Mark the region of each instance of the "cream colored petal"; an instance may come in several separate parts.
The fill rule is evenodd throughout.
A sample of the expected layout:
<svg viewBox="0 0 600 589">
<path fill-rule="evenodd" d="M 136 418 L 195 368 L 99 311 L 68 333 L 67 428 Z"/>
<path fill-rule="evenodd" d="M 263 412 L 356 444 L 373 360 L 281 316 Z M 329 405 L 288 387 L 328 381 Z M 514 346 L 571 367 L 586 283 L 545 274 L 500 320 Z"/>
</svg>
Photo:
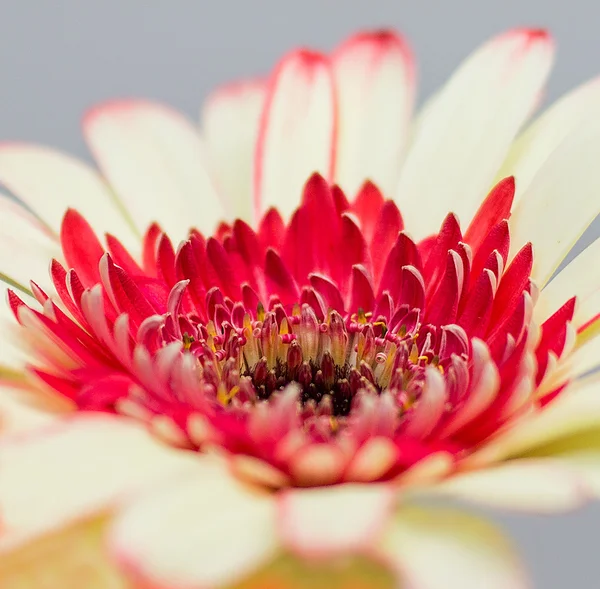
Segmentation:
<svg viewBox="0 0 600 589">
<path fill-rule="evenodd" d="M 139 247 L 138 240 L 113 193 L 96 171 L 79 160 L 52 149 L 32 144 L 8 143 L 0 145 L 0 181 L 21 199 L 51 227 L 58 234 L 65 211 L 69 208 L 74 208 L 84 215 L 93 228 L 100 236 L 105 232 L 112 232 L 129 247 Z"/>
<path fill-rule="evenodd" d="M 537 172 L 552 153 L 566 137 L 571 130 L 575 128 L 582 122 L 600 116 L 600 79 L 597 78 L 575 89 L 563 97 L 544 112 L 534 123 L 530 125 L 514 143 L 497 177 L 497 181 L 511 175 L 516 178 L 515 204 L 529 186 Z"/>
<path fill-rule="evenodd" d="M 266 84 L 262 81 L 254 80 L 235 83 L 218 89 L 210 95 L 203 106 L 201 115 L 203 136 L 205 140 L 210 169 L 220 193 L 223 194 L 229 218 L 240 218 L 250 222 L 254 219 L 254 210 L 252 196 L 252 182 L 255 147 L 258 136 L 260 118 L 266 94 Z"/>
<path fill-rule="evenodd" d="M 580 506 L 588 499 L 590 494 L 585 482 L 575 471 L 560 463 L 550 459 L 536 458 L 509 461 L 509 462 L 495 466 L 457 474 L 440 483 L 431 491 L 434 496 L 445 496 L 498 508 L 539 513 L 550 513 L 566 511 Z"/>
<path fill-rule="evenodd" d="M 332 176 L 334 157 L 336 118 L 333 80 L 328 60 L 321 55 L 305 51 L 296 51 L 285 57 L 273 73 L 263 111 L 254 165 L 254 204 L 258 211 L 264 211 L 274 205 L 286 218 L 299 204 L 304 185 L 313 172 L 318 172 L 328 179 Z"/>
<path fill-rule="evenodd" d="M 0 279 L 5 277 L 26 289 L 30 288 L 29 281 L 33 280 L 48 292 L 52 283 L 49 276 L 49 269 L 52 258 L 62 258 L 58 241 L 38 219 L 22 206 L 6 195 L 0 194 Z M 1 149 L 0 151 L 0 166 L 1 164 Z"/>
<path fill-rule="evenodd" d="M 106 103 L 93 108 L 84 119 L 84 135 L 102 171 L 124 204 L 139 231 L 143 233 L 152 222 L 158 222 L 176 243 L 185 238 L 188 230 L 192 227 L 211 233 L 223 217 L 224 210 L 206 170 L 203 148 L 198 131 L 184 116 L 160 104 L 132 100 Z"/>
<path fill-rule="evenodd" d="M 2 533 L 0 537 L 0 553 L 15 549 L 22 544 L 42 535 L 53 532 L 77 520 L 105 510 L 134 491 L 168 479 L 176 474 L 197 466 L 198 459 L 195 455 L 177 451 L 165 446 L 150 436 L 145 428 L 126 419 L 102 414 L 77 413 L 38 430 L 0 438 L 0 470 L 2 474 L 0 486 L 0 511 L 2 515 Z"/>
<path fill-rule="evenodd" d="M 223 465 L 215 462 L 209 466 L 207 458 L 197 475 L 180 478 L 133 502 L 117 519 L 109 537 L 109 549 L 121 566 L 135 576 L 159 586 L 172 589 L 221 586 L 248 575 L 273 557 L 277 546 L 275 528 L 276 508 L 272 496 L 245 487 L 224 470 Z"/>
<path fill-rule="evenodd" d="M 545 288 L 541 291 L 535 307 L 535 318 L 541 322 L 562 306 L 570 297 L 577 296 L 577 303 L 574 318 L 574 325 L 578 327 L 600 312 L 600 266 L 597 262 L 600 255 L 600 239 L 597 239 L 576 257 L 547 284 Z"/>
<path fill-rule="evenodd" d="M 0 386 L 0 435 L 10 435 L 19 432 L 34 430 L 48 425 L 58 418 L 59 403 L 51 407 L 49 403 L 44 407 L 43 398 L 38 401 L 25 391 L 6 386 Z"/>
<path fill-rule="evenodd" d="M 338 110 L 338 129 L 336 147 L 335 180 L 350 198 L 354 197 L 366 179 L 371 179 L 388 198 L 393 197 L 408 137 L 415 92 L 415 78 L 413 58 L 410 50 L 402 38 L 393 33 L 385 32 L 360 33 L 344 43 L 332 56 L 332 67 L 335 81 Z"/>
<path fill-rule="evenodd" d="M 586 121 L 572 131 L 540 168 L 514 210 L 509 222 L 511 233 L 511 249 L 514 253 L 527 242 L 532 242 L 534 250 L 534 263 L 531 276 L 542 289 L 600 210 L 600 176 L 597 172 L 597 153 L 600 148 L 600 116 Z"/>
<path fill-rule="evenodd" d="M 571 435 L 567 435 L 540 446 L 528 452 L 529 456 L 548 458 L 558 462 L 565 468 L 575 473 L 585 484 L 587 492 L 596 498 L 600 498 L 600 424 L 583 431 L 579 431 Z"/>
<path fill-rule="evenodd" d="M 417 589 L 523 589 L 529 587 L 527 576 L 518 559 L 517 553 L 500 531 L 484 520 L 458 511 L 430 506 L 423 508 L 407 506 L 400 509 L 392 521 L 383 543 L 383 553 L 395 566 L 404 584 L 399 585 Z"/>
<path fill-rule="evenodd" d="M 9 553 L 0 554 L 0 586 L 5 589 L 134 589 L 132 585 L 109 559 L 104 546 L 104 538 L 107 516 L 99 516 L 74 523 L 25 545 Z"/>
<path fill-rule="evenodd" d="M 598 392 L 600 373 L 591 377 L 571 384 L 553 401 L 542 410 L 524 416 L 510 427 L 485 444 L 468 460 L 473 464 L 483 465 L 514 457 L 524 456 L 541 446 L 566 436 L 573 435 L 593 427 L 600 425 L 600 396 Z"/>
<path fill-rule="evenodd" d="M 279 502 L 279 514 L 277 519 L 280 537 L 285 547 L 301 556 L 314 559 L 327 558 L 347 552 L 370 552 L 387 521 L 394 506 L 394 493 L 391 486 L 379 484 L 346 484 L 321 488 L 305 489 L 295 489 L 284 492 Z"/>
<path fill-rule="evenodd" d="M 455 211 L 463 226 L 467 225 L 490 187 L 514 137 L 536 104 L 552 64 L 553 43 L 545 32 L 529 30 L 513 30 L 493 39 L 474 52 L 462 65 L 428 106 L 426 116 L 419 122 L 401 174 L 396 198 L 403 213 L 407 229 L 418 239 L 438 230 L 442 221 L 449 211 Z"/>
</svg>

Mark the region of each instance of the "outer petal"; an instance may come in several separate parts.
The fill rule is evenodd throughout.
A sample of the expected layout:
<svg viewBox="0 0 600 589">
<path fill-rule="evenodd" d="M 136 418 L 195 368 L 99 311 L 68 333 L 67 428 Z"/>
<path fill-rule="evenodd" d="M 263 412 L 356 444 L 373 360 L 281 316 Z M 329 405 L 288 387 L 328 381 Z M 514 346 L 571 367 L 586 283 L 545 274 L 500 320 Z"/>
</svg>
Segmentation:
<svg viewBox="0 0 600 589">
<path fill-rule="evenodd" d="M 0 435 L 9 435 L 46 426 L 58 418 L 56 411 L 66 408 L 65 404 L 49 399 L 44 405 L 45 398 L 30 398 L 25 391 L 4 387 L 0 391 Z"/>
<path fill-rule="evenodd" d="M 600 116 L 600 79 L 596 78 L 570 92 L 539 117 L 517 140 L 511 148 L 507 158 L 497 176 L 498 180 L 513 174 L 517 179 L 515 197 L 516 203 L 529 186 L 537 172 L 552 153 L 568 135 L 570 131 L 578 126 L 582 122 Z"/>
<path fill-rule="evenodd" d="M 492 507 L 520 510 L 538 513 L 554 513 L 572 509 L 581 505 L 589 498 L 590 493 L 584 480 L 575 471 L 560 463 L 549 459 L 532 458 L 512 461 L 504 464 L 452 476 L 432 490 L 434 495 L 442 495 L 469 501 Z"/>
<path fill-rule="evenodd" d="M 385 485 L 362 485 L 348 484 L 330 487 L 310 489 L 297 489 L 285 492 L 279 502 L 279 515 L 278 520 L 279 534 L 285 547 L 302 556 L 310 558 L 327 558 L 346 552 L 371 552 L 377 539 L 388 520 L 394 504 L 394 493 L 392 487 Z"/>
<path fill-rule="evenodd" d="M 121 204 L 117 201 L 114 194 L 102 179 L 97 172 L 82 162 L 58 151 L 40 146 L 27 144 L 6 143 L 0 146 L 0 181 L 35 211 L 52 229 L 58 233 L 64 213 L 69 208 L 75 208 L 88 219 L 95 231 L 100 235 L 108 231 L 118 236 L 127 247 L 138 246 L 138 239 L 125 217 Z"/>
<path fill-rule="evenodd" d="M 284 216 L 288 216 L 299 204 L 303 186 L 314 171 L 318 172 L 331 181 L 335 157 L 334 150 L 336 130 L 336 119 L 333 81 L 328 60 L 323 56 L 307 51 L 297 51 L 284 58 L 274 72 L 263 111 L 254 165 L 254 200 L 256 213 L 275 205 Z"/>
<path fill-rule="evenodd" d="M 0 581 L 3 589 L 22 589 L 26 588 L 49 589 L 126 589 L 131 587 L 107 556 L 104 547 L 104 535 L 107 517 L 101 516 L 75 523 L 44 537 L 36 540 L 7 555 L 0 556 Z"/>
<path fill-rule="evenodd" d="M 534 262 L 532 277 L 540 287 L 544 286 L 600 210 L 600 176 L 597 171 L 597 153 L 600 148 L 600 117 L 586 121 L 576 128 L 551 155 L 537 173 L 514 210 L 510 220 L 511 238 L 511 248 L 515 253 L 526 241 L 531 241 L 534 247 Z"/>
<path fill-rule="evenodd" d="M 77 520 L 106 510 L 132 491 L 168 478 L 187 469 L 197 467 L 197 457 L 164 446 L 149 435 L 144 428 L 125 419 L 101 414 L 79 414 L 55 422 L 48 427 L 0 439 L 0 470 L 3 474 L 0 489 L 0 511 L 2 515 L 2 533 L 0 537 L 0 557 L 33 539 L 52 532 Z"/>
<path fill-rule="evenodd" d="M 29 289 L 29 281 L 33 279 L 43 288 L 47 288 L 51 283 L 49 276 L 49 263 L 54 258 L 61 258 L 61 251 L 58 241 L 38 219 L 18 203 L 4 195 L 0 194 L 0 271 L 0 279 L 8 278 L 23 289 Z"/>
<path fill-rule="evenodd" d="M 533 453 L 535 449 L 565 437 L 575 435 L 590 429 L 600 427 L 600 397 L 598 393 L 599 373 L 592 377 L 569 385 L 553 402 L 537 413 L 525 415 L 509 429 L 500 433 L 470 458 L 472 464 L 483 465 L 510 458 L 521 457 Z"/>
<path fill-rule="evenodd" d="M 414 101 L 415 85 L 414 67 L 412 55 L 404 40 L 392 32 L 381 31 L 370 33 L 360 33 L 347 41 L 331 56 L 338 104 L 338 131 L 336 152 L 335 179 L 349 197 L 354 197 L 366 179 L 371 179 L 387 197 L 392 197 L 398 178 L 401 161 L 408 137 L 408 131 Z"/>
<path fill-rule="evenodd" d="M 159 104 L 137 101 L 121 101 L 100 105 L 89 112 L 84 121 L 84 133 L 92 151 L 106 177 L 119 195 L 135 222 L 137 229 L 142 232 L 155 221 L 176 240 L 185 238 L 189 228 L 195 226 L 203 231 L 212 232 L 223 216 L 223 208 L 205 169 L 203 149 L 198 132 L 182 115 Z"/>
<path fill-rule="evenodd" d="M 600 254 L 600 239 L 597 239 L 574 259 L 549 282 L 541 292 L 535 307 L 536 318 L 541 322 L 557 310 L 568 300 L 573 296 L 577 296 L 577 303 L 573 321 L 575 326 L 579 327 L 600 312 L 600 265 L 598 261 Z"/>
<path fill-rule="evenodd" d="M 129 573 L 154 587 L 168 587 L 172 589 L 213 586 L 232 582 L 250 573 L 272 558 L 276 548 L 275 521 L 275 503 L 270 496 L 244 487 L 224 470 L 222 465 L 214 463 L 211 468 L 205 465 L 196 476 L 181 478 L 142 499 L 136 499 L 117 520 L 109 538 L 109 546 L 116 559 Z"/>
<path fill-rule="evenodd" d="M 441 509 L 431 506 L 420 508 L 408 506 L 399 510 L 384 540 L 383 549 L 386 555 L 397 568 L 407 587 L 418 589 L 446 589 L 450 588 L 471 589 L 521 589 L 529 585 L 514 551 L 506 539 L 487 522 L 455 510 Z"/>
<path fill-rule="evenodd" d="M 7 300 L 7 290 L 1 287 L 0 288 L 3 298 L 0 302 L 0 333 L 3 335 L 0 338 L 0 379 L 1 381 L 18 379 L 22 381 L 24 376 L 23 371 L 27 357 L 26 351 L 18 344 L 21 344 L 19 330 L 19 326 Z M 30 299 L 32 303 L 34 299 Z"/>
<path fill-rule="evenodd" d="M 211 169 L 218 188 L 225 198 L 230 218 L 241 218 L 250 222 L 253 218 L 252 193 L 252 179 L 255 148 L 258 137 L 260 118 L 266 94 L 266 84 L 259 80 L 239 82 L 217 89 L 204 104 L 202 112 L 202 127 Z"/>
<path fill-rule="evenodd" d="M 552 63 L 553 45 L 547 34 L 541 31 L 515 30 L 493 39 L 470 56 L 428 106 L 426 116 L 420 121 L 401 174 L 397 197 L 406 225 L 418 239 L 437 230 L 448 210 L 454 211 L 466 227 L 484 195 L 490 187 L 515 135 L 536 104 Z"/>
</svg>

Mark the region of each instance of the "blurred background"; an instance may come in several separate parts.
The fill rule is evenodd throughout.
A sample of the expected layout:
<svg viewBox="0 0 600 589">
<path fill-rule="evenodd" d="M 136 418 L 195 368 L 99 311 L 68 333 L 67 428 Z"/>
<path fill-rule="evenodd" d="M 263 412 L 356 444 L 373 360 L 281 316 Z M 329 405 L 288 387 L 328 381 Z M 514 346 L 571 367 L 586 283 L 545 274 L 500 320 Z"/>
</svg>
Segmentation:
<svg viewBox="0 0 600 589">
<path fill-rule="evenodd" d="M 547 103 L 586 79 L 600 74 L 600 38 L 598 31 L 599 6 L 589 0 L 529 0 L 445 1 L 353 0 L 284 2 L 280 0 L 221 0 L 217 3 L 195 0 L 105 0 L 96 3 L 77 0 L 0 0 L 0 140 L 26 140 L 49 144 L 89 159 L 78 125 L 82 114 L 92 104 L 114 97 L 146 97 L 170 103 L 197 120 L 200 104 L 212 88 L 231 79 L 266 74 L 283 52 L 300 45 L 328 50 L 357 28 L 393 27 L 403 32 L 416 52 L 420 84 L 419 103 L 444 82 L 462 59 L 486 38 L 505 29 L 520 25 L 550 28 L 558 44 L 558 59 L 548 88 Z M 600 505 L 593 505 L 575 513 L 549 518 L 492 513 L 492 517 L 506 528 L 520 546 L 538 588 L 597 587 L 600 576 Z M 597 221 L 583 238 L 586 243 L 600 234 L 600 225 Z"/>
</svg>

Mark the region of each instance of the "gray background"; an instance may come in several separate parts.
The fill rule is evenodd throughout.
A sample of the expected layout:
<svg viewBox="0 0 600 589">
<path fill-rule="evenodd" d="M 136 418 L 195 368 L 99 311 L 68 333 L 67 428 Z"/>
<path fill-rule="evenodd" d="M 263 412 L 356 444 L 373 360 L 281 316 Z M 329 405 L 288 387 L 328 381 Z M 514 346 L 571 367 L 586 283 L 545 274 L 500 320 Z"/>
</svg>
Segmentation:
<svg viewBox="0 0 600 589">
<path fill-rule="evenodd" d="M 548 94 L 550 100 L 590 77 L 600 74 L 600 37 L 597 29 L 600 10 L 592 0 L 545 0 L 533 1 L 485 0 L 395 1 L 253 0 L 223 0 L 212 2 L 197 0 L 69 0 L 0 0 L 0 140 L 19 139 L 47 143 L 88 158 L 78 127 L 80 116 L 89 105 L 107 98 L 137 96 L 164 100 L 196 118 L 201 101 L 213 86 L 237 77 L 267 73 L 279 56 L 293 46 L 308 45 L 327 50 L 357 28 L 381 26 L 400 28 L 411 42 L 419 63 L 420 102 L 445 80 L 462 58 L 490 35 L 516 25 L 543 26 L 552 30 L 560 50 Z M 519 543 L 532 571 L 537 588 L 600 587 L 600 506 L 594 505 L 573 514 L 549 518 L 494 514 Z M 585 241 L 600 232 L 596 223 Z"/>
</svg>

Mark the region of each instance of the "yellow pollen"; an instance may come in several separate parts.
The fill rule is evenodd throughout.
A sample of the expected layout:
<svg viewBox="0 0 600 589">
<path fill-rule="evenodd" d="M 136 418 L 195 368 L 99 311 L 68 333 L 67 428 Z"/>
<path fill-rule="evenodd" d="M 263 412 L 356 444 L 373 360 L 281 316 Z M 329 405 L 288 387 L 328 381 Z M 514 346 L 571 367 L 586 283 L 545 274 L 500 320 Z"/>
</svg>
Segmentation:
<svg viewBox="0 0 600 589">
<path fill-rule="evenodd" d="M 217 399 L 220 404 L 225 407 L 230 403 L 233 398 L 237 395 L 240 389 L 239 386 L 235 386 L 228 392 L 224 385 L 220 385 L 217 395 Z"/>
<path fill-rule="evenodd" d="M 417 346 L 413 344 L 412 348 L 411 349 L 409 357 L 409 361 L 413 364 L 417 364 L 419 357 L 418 350 Z"/>
</svg>

